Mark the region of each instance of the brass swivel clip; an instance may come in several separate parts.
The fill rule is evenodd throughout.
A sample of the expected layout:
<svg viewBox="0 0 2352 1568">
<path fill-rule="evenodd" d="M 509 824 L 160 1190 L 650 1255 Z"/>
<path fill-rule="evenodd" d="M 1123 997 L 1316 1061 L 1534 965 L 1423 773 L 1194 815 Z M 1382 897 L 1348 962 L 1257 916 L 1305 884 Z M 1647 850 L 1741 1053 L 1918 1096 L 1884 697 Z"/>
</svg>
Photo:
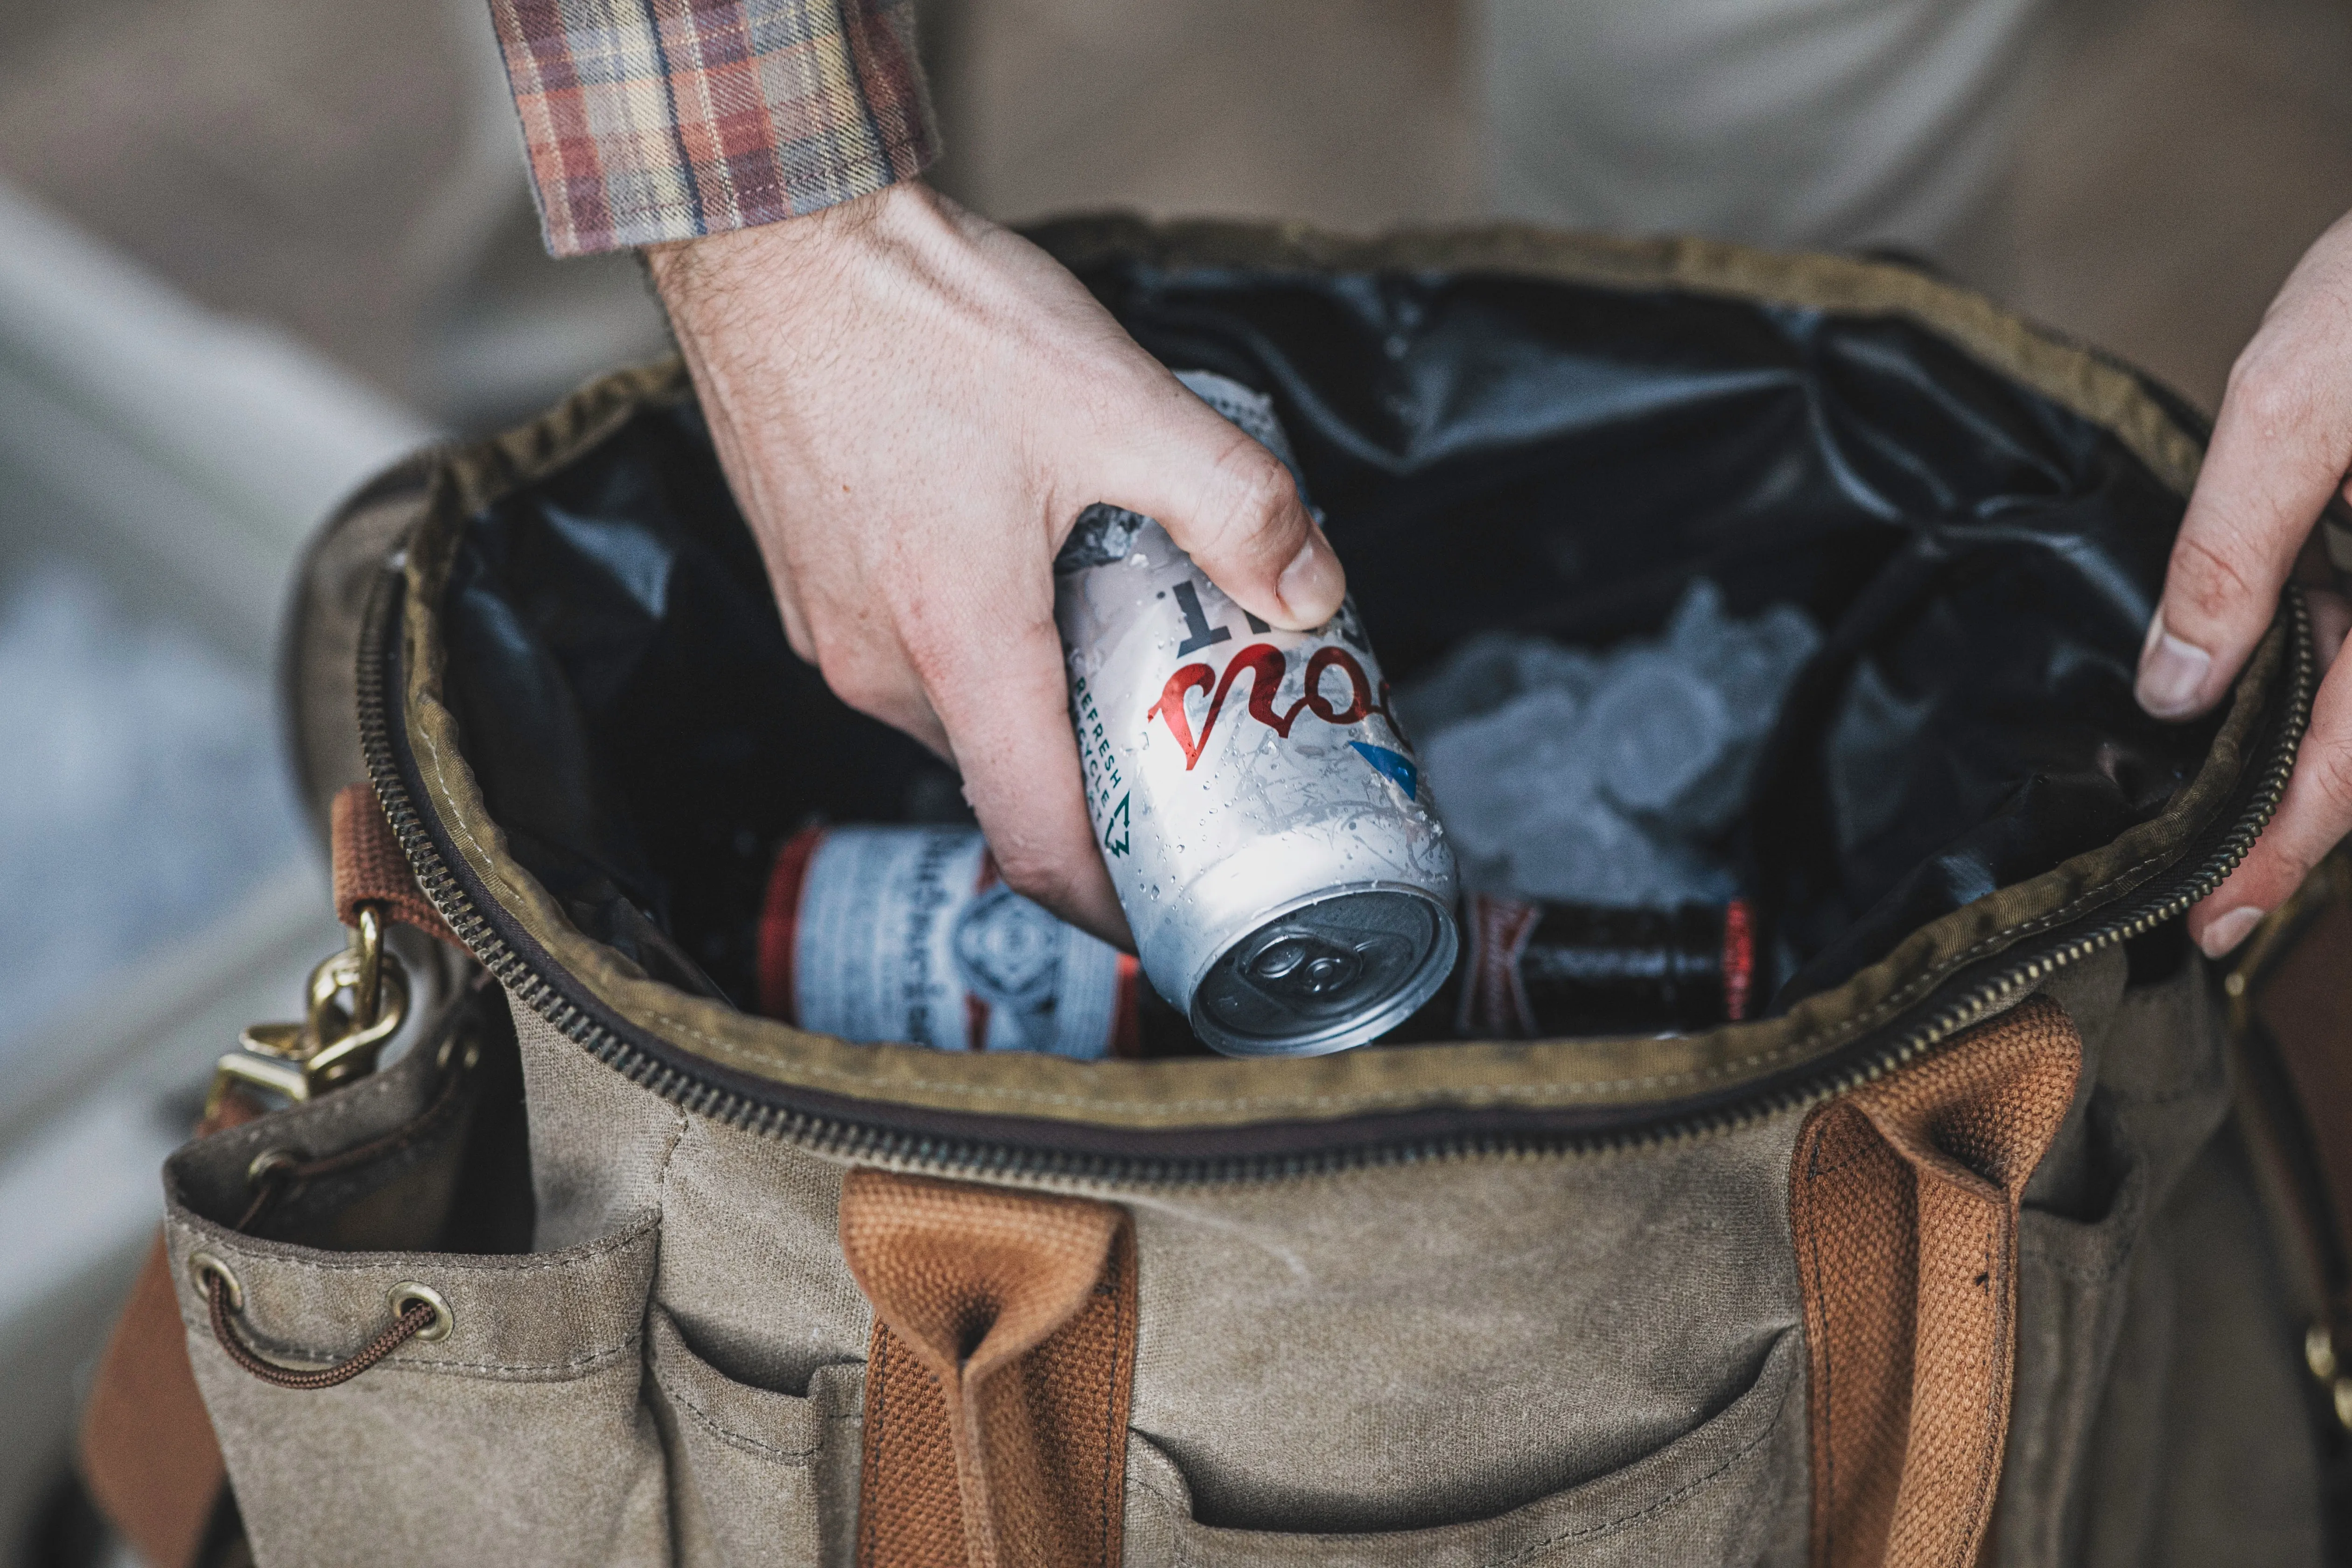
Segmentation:
<svg viewBox="0 0 2352 1568">
<path fill-rule="evenodd" d="M 386 947 L 383 906 L 370 902 L 358 905 L 347 948 L 320 962 L 309 978 L 307 1016 L 299 1023 L 258 1023 L 240 1032 L 239 1049 L 220 1058 L 204 1110 L 208 1121 L 215 1118 L 232 1087 L 244 1086 L 266 1090 L 295 1102 L 307 1101 L 326 1089 L 373 1073 L 381 1049 L 404 1021 L 409 1000 L 406 975 L 398 956 Z"/>
</svg>

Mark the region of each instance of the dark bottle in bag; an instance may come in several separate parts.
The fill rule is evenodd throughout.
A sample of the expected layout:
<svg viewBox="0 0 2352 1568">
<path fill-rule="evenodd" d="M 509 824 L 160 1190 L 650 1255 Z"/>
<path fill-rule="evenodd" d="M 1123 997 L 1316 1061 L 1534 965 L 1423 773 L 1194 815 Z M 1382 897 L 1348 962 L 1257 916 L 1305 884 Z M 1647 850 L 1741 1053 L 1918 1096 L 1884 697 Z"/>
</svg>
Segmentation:
<svg viewBox="0 0 2352 1568">
<path fill-rule="evenodd" d="M 1456 1038 L 1518 1038 L 1694 1030 L 1748 1018 L 1755 1010 L 1760 935 L 1753 904 L 1740 897 L 1721 904 L 1685 904 L 1671 909 L 1616 908 L 1526 900 L 1478 892 L 1464 907 L 1465 953 L 1441 1002 L 1451 1002 L 1451 1016 L 1441 1020 Z"/>
</svg>

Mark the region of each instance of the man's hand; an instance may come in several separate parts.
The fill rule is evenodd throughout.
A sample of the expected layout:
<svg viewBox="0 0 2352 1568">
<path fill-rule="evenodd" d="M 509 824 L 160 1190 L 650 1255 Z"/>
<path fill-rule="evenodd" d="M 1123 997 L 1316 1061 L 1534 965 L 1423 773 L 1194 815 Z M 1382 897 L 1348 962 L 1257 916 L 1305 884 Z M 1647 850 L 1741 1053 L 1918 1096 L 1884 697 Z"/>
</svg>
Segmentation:
<svg viewBox="0 0 2352 1568">
<path fill-rule="evenodd" d="M 810 216 L 647 253 L 735 494 L 759 541 L 792 645 L 846 702 L 921 740 L 956 765 L 1007 883 L 1093 931 L 1123 942 L 1129 936 L 1086 811 L 1053 604 L 1052 561 L 1080 510 L 1100 500 L 1155 517 L 1221 588 L 1264 620 L 1293 630 L 1320 624 L 1337 611 L 1345 587 L 1341 569 L 1278 459 L 1200 402 L 1132 341 L 1075 279 L 1038 249 L 913 183 Z"/>
<path fill-rule="evenodd" d="M 2231 371 L 2211 444 L 2172 555 L 2165 593 L 2144 648 L 2137 684 L 2141 704 L 2159 718 L 2188 718 L 2218 703 L 2272 619 L 2280 590 L 2302 560 L 2309 582 L 2319 559 L 2305 552 L 2321 510 L 2352 473 L 2352 216 L 2326 232 L 2298 264 Z M 2352 661 L 2335 661 L 2352 618 L 2341 594 L 2321 587 L 2310 593 L 2325 678 L 2282 807 L 2244 863 L 2188 917 L 2190 932 L 2210 956 L 2227 952 L 2292 894 L 2307 872 L 2352 828 Z"/>
</svg>

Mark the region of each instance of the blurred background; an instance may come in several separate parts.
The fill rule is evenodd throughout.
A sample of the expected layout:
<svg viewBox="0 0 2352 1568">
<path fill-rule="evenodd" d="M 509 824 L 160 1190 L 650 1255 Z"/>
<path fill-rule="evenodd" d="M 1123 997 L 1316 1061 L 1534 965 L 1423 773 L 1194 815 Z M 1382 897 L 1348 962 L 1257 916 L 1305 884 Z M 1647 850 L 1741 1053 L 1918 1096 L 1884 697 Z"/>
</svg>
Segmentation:
<svg viewBox="0 0 2352 1568">
<path fill-rule="evenodd" d="M 482 1 L 0 0 L 0 1565 L 121 1561 L 76 1500 L 66 1462 L 70 1419 L 114 1306 L 160 1215 L 156 1166 L 191 1122 L 212 1061 L 248 1020 L 289 1016 L 310 964 L 338 944 L 319 855 L 299 825 L 282 772 L 269 661 L 285 574 L 305 533 L 364 476 L 423 441 L 519 419 L 604 367 L 665 350 L 667 329 L 631 258 L 551 262 L 541 251 L 517 135 Z M 1277 218 L 1353 231 L 1543 212 L 1494 133 L 1494 102 L 1548 89 L 1512 62 L 1539 5 L 1407 0 L 923 0 L 923 42 L 949 151 L 935 181 L 965 203 L 1006 221 L 1091 207 Z M 1895 239 L 1956 278 L 2146 367 L 2210 410 L 2234 354 L 2301 249 L 2352 204 L 2352 13 L 2334 0 L 2050 0 L 2043 25 L 2000 65 L 2008 136 L 1968 211 Z"/>
</svg>

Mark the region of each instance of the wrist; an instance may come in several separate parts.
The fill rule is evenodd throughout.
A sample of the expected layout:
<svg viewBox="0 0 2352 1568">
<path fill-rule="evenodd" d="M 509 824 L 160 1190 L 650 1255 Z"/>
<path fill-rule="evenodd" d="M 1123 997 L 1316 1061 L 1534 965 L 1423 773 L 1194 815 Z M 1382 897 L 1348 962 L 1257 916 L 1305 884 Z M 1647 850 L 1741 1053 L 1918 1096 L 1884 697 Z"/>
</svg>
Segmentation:
<svg viewBox="0 0 2352 1568">
<path fill-rule="evenodd" d="M 821 297 L 828 279 L 837 281 L 856 258 L 919 241 L 926 231 L 944 227 L 948 221 L 942 199 L 921 181 L 909 179 L 851 200 L 780 222 L 643 247 L 641 254 L 658 294 L 676 317 L 683 307 L 719 289 L 728 291 L 756 285 L 761 294 L 778 303 Z"/>
</svg>

